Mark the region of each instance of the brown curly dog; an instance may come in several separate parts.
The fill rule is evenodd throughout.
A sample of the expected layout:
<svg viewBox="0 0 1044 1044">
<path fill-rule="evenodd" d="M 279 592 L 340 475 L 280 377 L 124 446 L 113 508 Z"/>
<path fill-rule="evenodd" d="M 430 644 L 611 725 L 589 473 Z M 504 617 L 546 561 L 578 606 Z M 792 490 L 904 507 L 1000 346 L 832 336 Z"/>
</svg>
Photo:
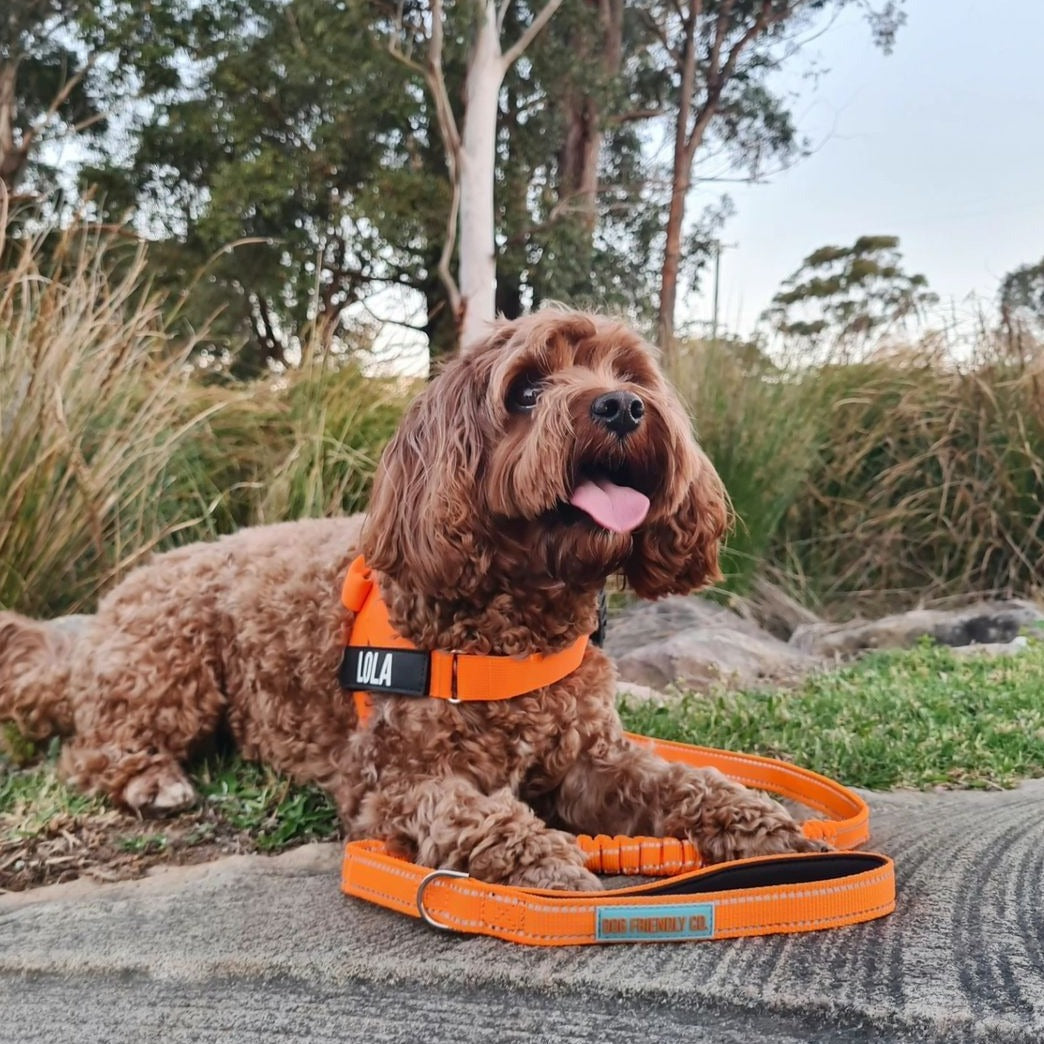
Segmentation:
<svg viewBox="0 0 1044 1044">
<path fill-rule="evenodd" d="M 304 521 L 254 529 L 160 555 L 120 583 L 78 630 L 0 613 L 0 718 L 12 719 L 29 735 L 65 734 L 60 770 L 78 788 L 104 793 L 138 813 L 165 813 L 191 804 L 195 795 L 182 765 L 222 728 L 246 757 L 262 760 L 300 781 L 316 781 L 332 795 L 349 836 L 381 838 L 422 864 L 464 870 L 483 880 L 552 888 L 598 889 L 570 832 L 665 835 L 692 839 L 707 861 L 823 847 L 806 839 L 779 803 L 710 772 L 667 763 L 625 739 L 614 705 L 614 670 L 606 655 L 590 644 L 578 669 L 551 686 L 502 702 L 450 704 L 440 699 L 377 695 L 368 722 L 358 726 L 352 698 L 337 683 L 346 614 L 338 597 L 349 562 L 361 549 L 373 571 L 397 632 L 421 648 L 518 657 L 560 650 L 596 629 L 597 594 L 609 575 L 620 574 L 644 598 L 691 591 L 718 577 L 717 549 L 729 516 L 720 480 L 692 438 L 689 421 L 646 345 L 623 325 L 583 313 L 547 311 L 494 326 L 487 340 L 449 363 L 412 404 L 382 458 L 367 517 Z"/>
</svg>

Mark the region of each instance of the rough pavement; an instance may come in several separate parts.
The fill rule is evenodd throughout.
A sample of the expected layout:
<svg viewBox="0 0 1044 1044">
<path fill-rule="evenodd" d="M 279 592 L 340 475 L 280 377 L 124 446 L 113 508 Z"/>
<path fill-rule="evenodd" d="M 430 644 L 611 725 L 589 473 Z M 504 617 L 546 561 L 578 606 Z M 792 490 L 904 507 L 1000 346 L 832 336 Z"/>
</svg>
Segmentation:
<svg viewBox="0 0 1044 1044">
<path fill-rule="evenodd" d="M 1040 902 L 1044 857 L 1044 780 L 1008 792 L 871 795 L 873 847 L 896 857 L 898 912 L 883 921 L 820 933 L 719 942 L 633 945 L 536 950 L 485 938 L 441 935 L 408 918 L 345 898 L 338 890 L 339 847 L 313 845 L 277 858 L 238 857 L 199 867 L 166 870 L 141 881 L 112 885 L 71 884 L 0 897 L 0 1041 L 21 1044 L 91 1044 L 147 1041 L 299 1042 L 563 1042 L 715 1039 L 719 1044 L 853 1042 L 1044 1041 L 1044 918 Z"/>
</svg>

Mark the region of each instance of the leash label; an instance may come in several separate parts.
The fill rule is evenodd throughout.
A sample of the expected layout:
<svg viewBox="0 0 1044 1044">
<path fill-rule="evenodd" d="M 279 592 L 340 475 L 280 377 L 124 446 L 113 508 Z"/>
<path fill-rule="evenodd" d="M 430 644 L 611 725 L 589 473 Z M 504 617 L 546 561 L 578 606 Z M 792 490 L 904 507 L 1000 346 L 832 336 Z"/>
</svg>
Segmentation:
<svg viewBox="0 0 1044 1044">
<path fill-rule="evenodd" d="M 698 903 L 694 904 L 664 905 L 653 904 L 601 907 L 597 909 L 596 939 L 601 942 L 622 942 L 709 939 L 714 935 L 714 903 Z"/>
<path fill-rule="evenodd" d="M 364 646 L 348 646 L 345 650 L 339 676 L 340 684 L 345 690 L 390 693 L 420 697 L 428 695 L 430 660 L 427 653 L 415 650 L 392 649 Z"/>
</svg>

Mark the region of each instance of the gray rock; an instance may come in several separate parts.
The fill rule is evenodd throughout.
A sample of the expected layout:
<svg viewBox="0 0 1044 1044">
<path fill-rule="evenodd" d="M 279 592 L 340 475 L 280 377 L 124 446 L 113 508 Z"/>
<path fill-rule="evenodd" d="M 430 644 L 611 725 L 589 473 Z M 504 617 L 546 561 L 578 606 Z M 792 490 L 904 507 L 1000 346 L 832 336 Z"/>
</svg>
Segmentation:
<svg viewBox="0 0 1044 1044">
<path fill-rule="evenodd" d="M 1009 642 L 997 643 L 974 644 L 962 646 L 954 646 L 950 648 L 954 654 L 969 657 L 980 656 L 990 658 L 1002 656 L 1013 656 L 1025 651 L 1029 648 L 1029 643 L 1026 637 L 1019 635 Z"/>
<path fill-rule="evenodd" d="M 1044 613 L 1039 606 L 1027 601 L 1010 600 L 980 603 L 953 610 L 936 610 L 918 609 L 870 621 L 860 620 L 842 624 L 816 623 L 801 625 L 795 631 L 789 643 L 794 648 L 813 655 L 832 658 L 845 658 L 867 650 L 887 648 L 908 648 L 927 635 L 940 643 L 954 647 L 975 644 L 1010 643 L 1023 629 L 1044 626 Z"/>
<path fill-rule="evenodd" d="M 786 593 L 783 589 L 763 578 L 755 578 L 749 595 L 734 597 L 729 604 L 739 615 L 754 622 L 775 637 L 787 642 L 798 627 L 819 622 L 819 617 Z"/>
<path fill-rule="evenodd" d="M 762 635 L 762 630 L 752 621 L 743 619 L 733 612 L 705 598 L 682 596 L 673 596 L 654 602 L 642 602 L 628 607 L 610 618 L 604 648 L 611 657 L 618 658 L 646 646 L 672 637 L 681 632 L 696 628 L 722 628 L 737 629 L 752 635 Z"/>
<path fill-rule="evenodd" d="M 761 683 L 793 683 L 818 665 L 817 659 L 771 636 L 753 622 L 707 600 L 688 597 L 675 597 L 629 609 L 610 622 L 605 648 L 615 658 L 622 683 L 631 683 L 659 690 L 671 684 L 703 690 L 722 685 L 746 686 Z"/>
<path fill-rule="evenodd" d="M 668 639 L 645 646 L 618 659 L 617 665 L 621 680 L 660 689 L 673 683 L 685 688 L 706 690 L 724 685 L 742 687 L 766 683 L 791 684 L 803 677 L 818 665 L 817 660 L 764 633 L 750 634 L 735 628 L 716 627 L 686 630 Z"/>
<path fill-rule="evenodd" d="M 632 703 L 639 703 L 652 702 L 663 703 L 669 701 L 671 697 L 666 693 L 650 687 L 638 684 L 621 681 L 617 685 L 616 695 L 618 699 L 625 699 Z"/>
</svg>

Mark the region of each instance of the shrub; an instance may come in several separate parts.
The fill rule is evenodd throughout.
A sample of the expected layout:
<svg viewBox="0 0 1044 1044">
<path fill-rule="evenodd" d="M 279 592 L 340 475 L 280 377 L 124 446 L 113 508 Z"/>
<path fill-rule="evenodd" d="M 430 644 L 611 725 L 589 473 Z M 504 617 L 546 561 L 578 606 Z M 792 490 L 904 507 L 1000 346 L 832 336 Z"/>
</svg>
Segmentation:
<svg viewBox="0 0 1044 1044">
<path fill-rule="evenodd" d="M 186 364 L 192 345 L 172 346 L 160 302 L 143 289 L 143 251 L 84 230 L 68 230 L 56 236 L 5 242 L 0 222 L 0 249 L 7 261 L 0 275 L 0 588 L 0 603 L 39 613 L 74 610 L 88 604 L 99 588 L 158 542 L 205 514 L 201 501 L 191 496 L 171 510 L 168 464 L 181 441 L 217 407 L 186 411 L 184 401 L 191 374 Z"/>
<path fill-rule="evenodd" d="M 153 549 L 218 535 L 252 523 L 360 510 L 365 504 L 378 455 L 394 429 L 412 387 L 364 377 L 350 361 L 306 349 L 300 369 L 250 382 L 205 380 L 193 357 L 197 341 L 174 335 L 178 311 L 148 289 L 145 247 L 80 227 L 17 240 L 0 238 L 0 254 L 7 259 L 0 285 L 0 605 L 43 616 L 91 608 L 97 594 Z"/>
</svg>

